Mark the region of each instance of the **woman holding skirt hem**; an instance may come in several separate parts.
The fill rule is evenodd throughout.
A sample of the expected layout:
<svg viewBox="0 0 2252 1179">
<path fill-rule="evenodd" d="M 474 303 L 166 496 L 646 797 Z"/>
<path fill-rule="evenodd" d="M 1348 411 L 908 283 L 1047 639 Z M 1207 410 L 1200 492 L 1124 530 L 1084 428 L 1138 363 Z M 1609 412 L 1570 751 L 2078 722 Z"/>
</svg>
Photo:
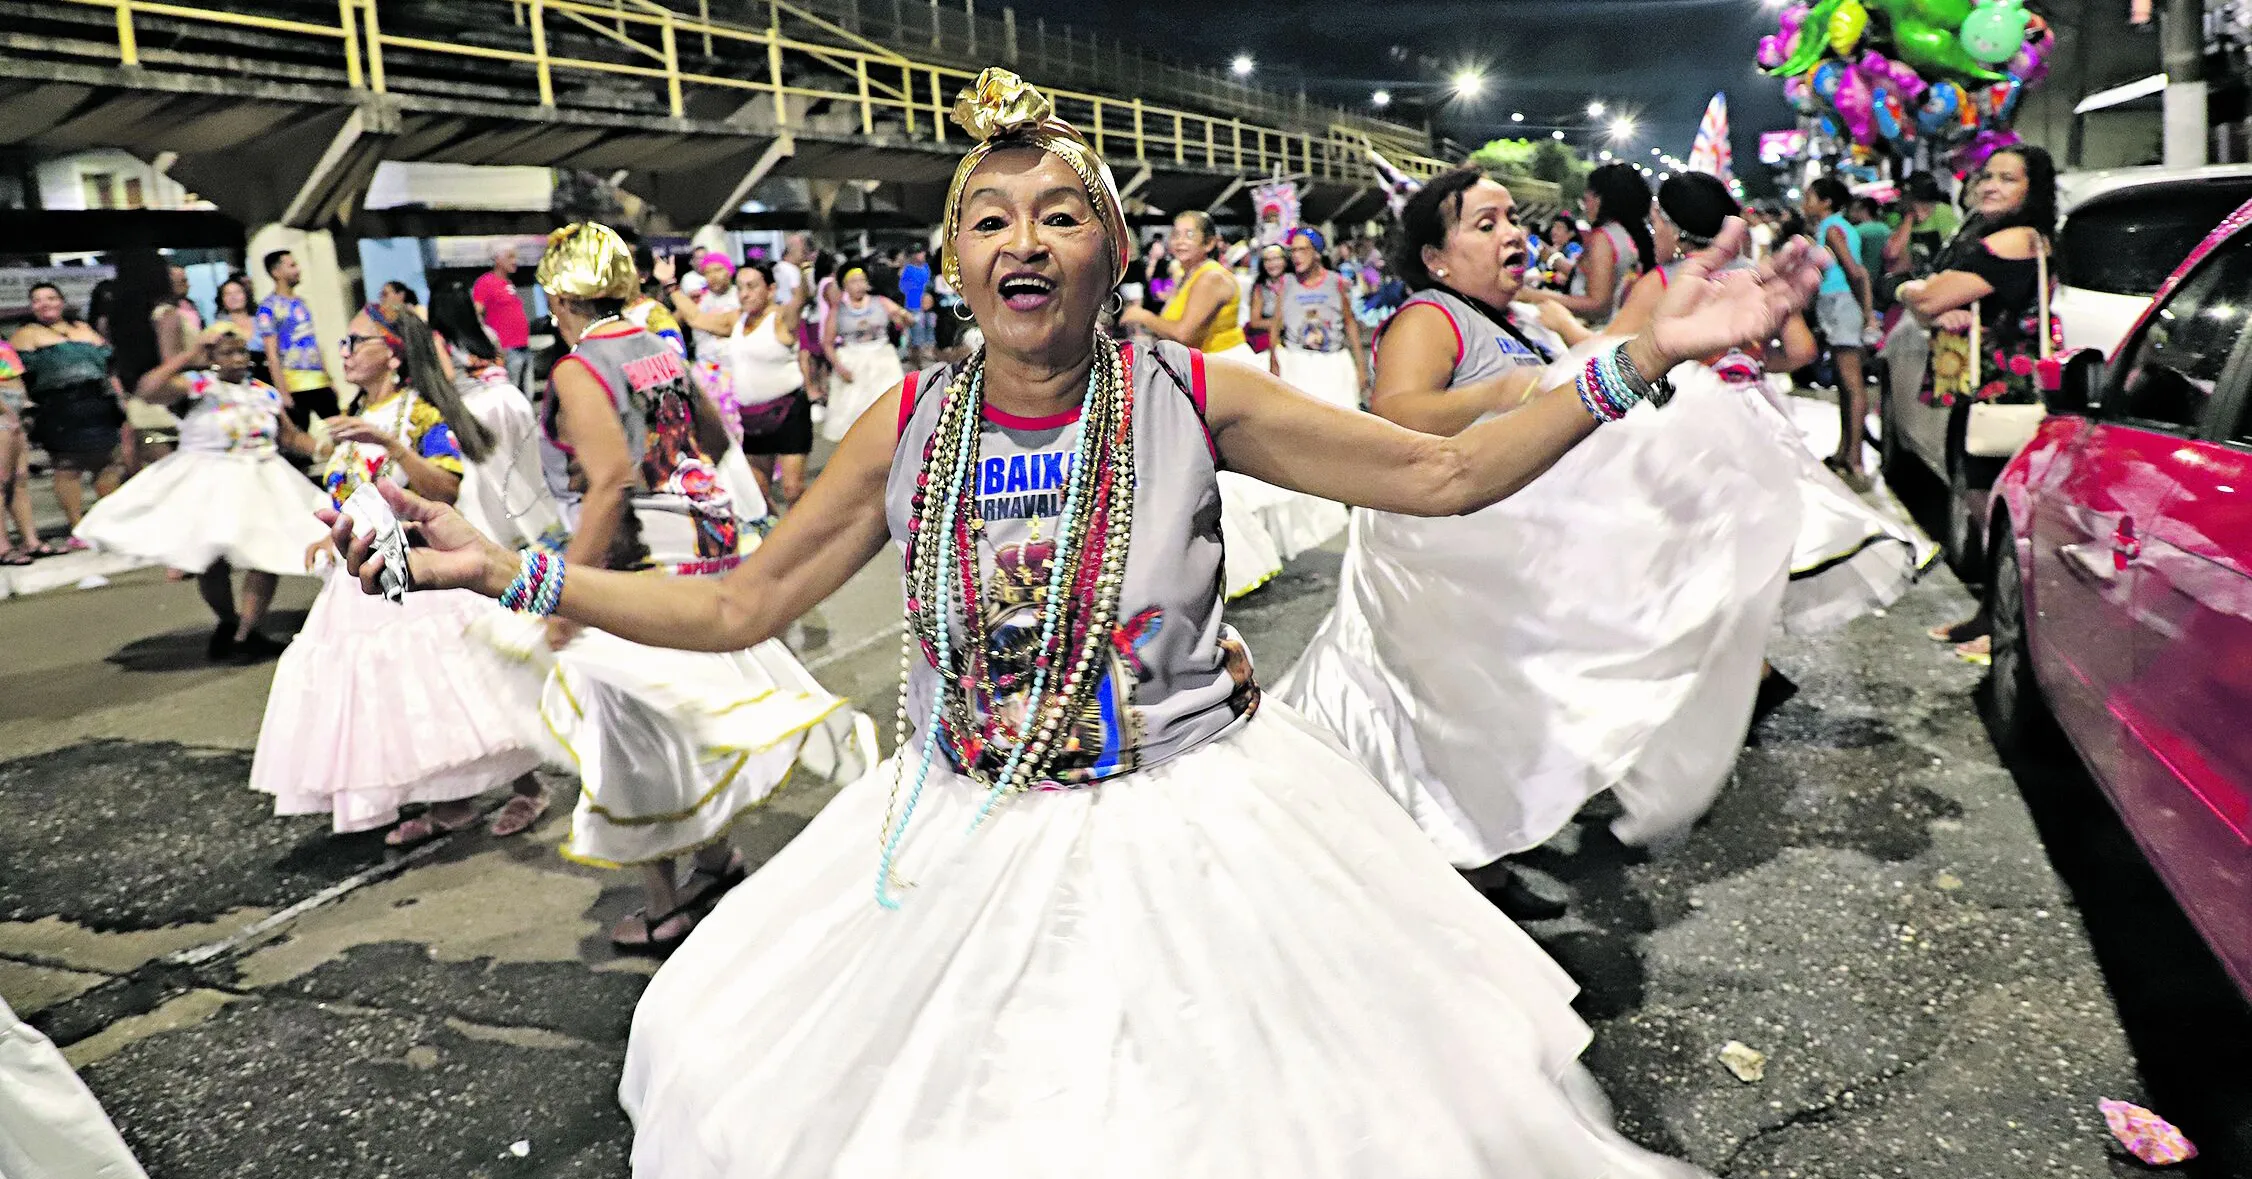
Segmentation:
<svg viewBox="0 0 2252 1179">
<path fill-rule="evenodd" d="M 454 512 L 393 490 L 389 497 L 427 542 L 408 555 L 412 583 L 505 595 L 635 641 L 728 651 L 765 641 L 884 551 L 902 552 L 908 615 L 898 757 L 848 788 L 804 833 L 727 899 L 654 980 L 637 1014 L 620 1097 L 637 1125 L 632 1165 L 644 1179 L 1082 1174 L 1120 1179 L 1226 1176 L 1638 1179 L 1695 1174 L 1619 1138 L 1576 1055 L 1588 1040 L 1558 968 L 1452 873 L 1332 738 L 1261 696 L 1247 650 L 1222 620 L 1217 471 L 1223 464 L 1308 494 L 1405 512 L 1465 512 L 1513 493 L 1632 400 L 1639 375 L 1772 327 L 1811 291 L 1814 262 L 1797 245 L 1753 281 L 1679 285 L 1658 325 L 1617 353 L 1599 385 L 1549 389 L 1508 419 L 1438 439 L 1312 401 L 1253 368 L 1213 365 L 1174 344 L 1120 348 L 1095 329 L 1131 241 L 1108 169 L 1035 89 L 988 69 L 956 109 L 973 141 L 947 196 L 941 265 L 974 310 L 988 345 L 962 365 L 909 377 L 854 429 L 800 507 L 728 577 L 648 579 L 521 558 L 482 539 Z M 345 539 L 364 585 L 381 575 L 367 541 Z"/>
</svg>

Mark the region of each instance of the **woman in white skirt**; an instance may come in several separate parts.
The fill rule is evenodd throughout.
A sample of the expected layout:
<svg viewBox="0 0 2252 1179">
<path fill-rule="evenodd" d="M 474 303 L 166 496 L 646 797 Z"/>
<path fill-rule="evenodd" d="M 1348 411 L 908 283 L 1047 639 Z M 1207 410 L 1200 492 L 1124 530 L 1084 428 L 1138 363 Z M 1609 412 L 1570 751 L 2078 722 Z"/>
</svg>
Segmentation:
<svg viewBox="0 0 2252 1179">
<path fill-rule="evenodd" d="M 977 1175 L 1227 1179 L 1645 1179 L 1694 1173 L 1623 1141 L 1576 1056 L 1589 1040 L 1562 972 L 1440 860 L 1378 785 L 1321 730 L 1260 693 L 1248 653 L 1222 620 L 1216 467 L 1228 463 L 1295 490 L 1407 512 L 1465 512 L 1510 494 L 1586 437 L 1676 359 L 1764 333 L 1812 291 L 1814 263 L 1796 246 L 1753 282 L 1678 284 L 1664 316 L 1583 396 L 1571 381 L 1529 399 L 1511 418 L 1438 439 L 1317 402 L 1246 366 L 1211 365 L 1177 345 L 1115 346 L 1096 329 L 1131 242 L 1107 167 L 1039 94 L 1003 71 L 987 70 L 956 111 L 974 141 L 947 197 L 941 263 L 974 309 L 988 346 L 961 366 L 910 377 L 853 431 L 798 509 L 728 578 L 643 578 L 581 565 L 554 569 L 483 540 L 454 511 L 393 491 L 390 498 L 429 542 L 408 555 L 416 586 L 470 586 L 640 641 L 725 652 L 767 640 L 881 554 L 904 553 L 907 605 L 899 750 L 730 895 L 653 981 L 637 1011 L 621 1096 L 637 1127 L 632 1166 L 642 1179 L 947 1179 Z M 351 540 L 350 566 L 371 584 L 382 564 Z"/>
<path fill-rule="evenodd" d="M 1803 318 L 1787 322 L 1778 347 L 1738 350 L 1706 359 L 1705 365 L 1718 380 L 1739 391 L 1772 438 L 1776 456 L 1793 471 L 1801 510 L 1780 617 L 1785 631 L 1801 635 L 1825 632 L 1898 600 L 1938 551 L 1900 521 L 1868 505 L 1808 449 L 1784 402 L 1769 390 L 1768 373 L 1789 373 L 1813 362 L 1817 344 Z M 1612 325 L 1616 332 L 1634 332 L 1647 324 L 1673 275 L 1692 251 L 1706 248 L 1728 218 L 1738 214 L 1740 205 L 1718 179 L 1704 173 L 1681 173 L 1660 185 L 1655 233 L 1661 255 L 1676 254 L 1637 281 Z M 1753 725 L 1796 694 L 1797 686 L 1770 666 L 1763 673 Z M 1750 260 L 1741 258 L 1730 265 L 1749 266 Z"/>
<path fill-rule="evenodd" d="M 512 783 L 523 785 L 541 758 L 525 721 L 537 704 L 531 688 L 492 648 L 469 637 L 470 626 L 491 613 L 491 605 L 470 594 L 417 595 L 398 605 L 356 593 L 348 577 L 331 576 L 276 669 L 252 766 L 251 787 L 274 796 L 277 814 L 327 814 L 339 834 L 391 827 L 385 842 L 403 848 L 477 822 L 476 796 Z M 344 375 L 358 390 L 350 412 L 327 423 L 336 447 L 324 466 L 323 485 L 338 506 L 365 482 L 390 478 L 444 503 L 459 498 L 468 464 L 493 458 L 495 433 L 469 412 L 444 370 L 427 324 L 411 313 L 392 314 L 371 303 L 352 319 L 343 358 Z M 399 822 L 403 806 L 429 803 L 424 813 Z"/>
<path fill-rule="evenodd" d="M 891 331 L 908 326 L 913 319 L 893 301 L 871 293 L 869 278 L 860 267 L 851 267 L 841 275 L 841 295 L 821 324 L 822 353 L 828 357 L 831 371 L 823 433 L 831 442 L 841 441 L 858 418 L 905 375 Z"/>
<path fill-rule="evenodd" d="M 1624 841 L 1643 844 L 1683 830 L 1707 809 L 1733 765 L 1752 709 L 1765 641 L 1776 617 L 1799 508 L 1789 473 L 1741 397 L 1710 381 L 1685 387 L 1665 415 L 1637 410 L 1561 460 L 1522 493 L 1465 517 L 1428 519 L 1392 512 L 1356 511 L 1335 607 L 1279 693 L 1339 733 L 1451 860 L 1509 911 L 1528 918 L 1559 915 L 1561 906 L 1526 889 L 1502 860 L 1547 841 L 1596 793 L 1615 791 L 1626 811 L 1613 830 Z M 1504 312 L 1531 261 L 1507 188 L 1467 168 L 1434 179 L 1403 208 L 1394 267 L 1416 292 L 1383 330 L 1372 411 L 1410 428 L 1445 437 L 1524 412 L 1525 400 L 1616 345 L 1595 340 L 1557 363 Z"/>
<path fill-rule="evenodd" d="M 177 450 L 141 471 L 90 509 L 73 534 L 99 550 L 121 553 L 196 575 L 202 596 L 217 620 L 206 649 L 209 659 L 263 660 L 279 654 L 283 646 L 258 630 L 284 574 L 302 574 L 305 550 L 326 539 L 311 515 L 328 500 L 279 454 L 282 449 L 311 457 L 314 443 L 286 419 L 279 392 L 253 376 L 254 362 L 239 328 L 225 321 L 201 333 L 199 346 L 179 351 L 140 379 L 136 395 L 153 405 L 183 407 Z M 230 576 L 236 568 L 245 572 L 238 610 Z"/>
<path fill-rule="evenodd" d="M 1211 252 L 1221 243 L 1210 216 L 1199 210 L 1181 213 L 1174 221 L 1168 246 L 1183 275 L 1160 314 L 1139 307 L 1127 307 L 1119 318 L 1122 325 L 1193 349 L 1206 356 L 1262 369 L 1267 365 L 1249 347 L 1241 327 L 1241 289 L 1234 275 Z M 1280 573 L 1284 562 L 1329 540 L 1345 527 L 1346 511 L 1340 505 L 1278 487 L 1232 471 L 1222 471 L 1218 480 L 1222 496 L 1225 561 L 1225 592 L 1231 600 L 1251 592 Z"/>
<path fill-rule="evenodd" d="M 547 641 L 554 654 L 539 713 L 578 771 L 582 786 L 564 856 L 603 868 L 642 867 L 646 904 L 612 929 L 612 942 L 626 950 L 662 954 L 681 943 L 710 903 L 743 877 L 743 865 L 726 840 L 731 824 L 782 787 L 801 763 L 828 777 L 855 776 L 876 759 L 871 725 L 816 682 L 777 639 L 706 654 L 661 650 L 552 618 Z M 620 238 L 605 226 L 581 222 L 552 233 L 538 274 L 569 352 L 554 368 L 540 437 L 565 460 L 546 467 L 565 474 L 558 496 L 577 495 L 579 507 L 565 555 L 576 564 L 639 572 L 634 580 L 654 591 L 669 581 L 724 576 L 755 548 L 769 513 L 748 468 L 734 458 L 715 406 L 698 394 L 676 352 L 618 314 L 637 283 L 630 253 Z M 676 862 L 685 856 L 695 861 L 685 881 Z"/>
<path fill-rule="evenodd" d="M 1323 265 L 1324 242 L 1318 230 L 1298 227 L 1285 237 L 1290 271 L 1279 281 L 1274 348 L 1270 349 L 1271 372 L 1296 389 L 1342 408 L 1359 409 L 1368 384 L 1368 357 L 1362 346 L 1359 323 L 1343 278 Z"/>
</svg>

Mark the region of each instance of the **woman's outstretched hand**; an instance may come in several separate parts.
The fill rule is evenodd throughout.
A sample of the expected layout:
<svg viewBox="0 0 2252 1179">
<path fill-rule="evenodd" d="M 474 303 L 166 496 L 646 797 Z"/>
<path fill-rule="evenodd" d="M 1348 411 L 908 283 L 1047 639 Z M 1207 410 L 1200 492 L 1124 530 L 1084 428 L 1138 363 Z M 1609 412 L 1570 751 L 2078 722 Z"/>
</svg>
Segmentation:
<svg viewBox="0 0 2252 1179">
<path fill-rule="evenodd" d="M 1723 270 L 1741 254 L 1749 233 L 1742 219 L 1730 217 L 1710 248 L 1693 253 L 1670 279 L 1650 326 L 1651 341 L 1668 364 L 1702 357 L 1734 347 L 1763 344 L 1778 334 L 1788 316 L 1803 308 L 1817 289 L 1828 256 L 1803 238 L 1792 238 L 1755 267 Z"/>
<path fill-rule="evenodd" d="M 409 586 L 414 590 L 466 588 L 496 598 L 514 573 L 516 555 L 484 536 L 453 507 L 419 497 L 386 479 L 378 481 L 376 487 L 411 538 L 419 538 L 422 544 L 409 550 Z M 316 514 L 331 530 L 331 540 L 344 558 L 345 569 L 359 581 L 365 593 L 381 594 L 378 576 L 385 558 L 373 552 L 373 536 L 355 537 L 351 520 L 337 511 L 325 509 Z"/>
</svg>

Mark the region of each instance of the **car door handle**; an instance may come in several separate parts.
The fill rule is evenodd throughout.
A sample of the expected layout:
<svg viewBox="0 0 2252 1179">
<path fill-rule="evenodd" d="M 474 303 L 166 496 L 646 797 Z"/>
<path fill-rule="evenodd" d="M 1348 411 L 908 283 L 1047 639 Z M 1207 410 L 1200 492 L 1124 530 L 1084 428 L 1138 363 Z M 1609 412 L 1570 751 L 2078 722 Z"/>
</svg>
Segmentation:
<svg viewBox="0 0 2252 1179">
<path fill-rule="evenodd" d="M 2074 543 L 2059 546 L 2055 551 L 2068 571 L 2078 580 L 2090 585 L 2108 587 L 2116 578 L 2115 562 L 2109 554 L 2099 556 L 2091 554 L 2086 545 Z"/>
</svg>

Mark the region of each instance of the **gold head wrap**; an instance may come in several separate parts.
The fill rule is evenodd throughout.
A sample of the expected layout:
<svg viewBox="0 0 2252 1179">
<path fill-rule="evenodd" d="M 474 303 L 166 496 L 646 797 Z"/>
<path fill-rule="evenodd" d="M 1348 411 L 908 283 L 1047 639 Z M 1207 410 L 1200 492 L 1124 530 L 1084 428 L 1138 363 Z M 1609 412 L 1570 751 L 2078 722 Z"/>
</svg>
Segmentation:
<svg viewBox="0 0 2252 1179">
<path fill-rule="evenodd" d="M 640 286 L 632 251 L 618 234 L 608 226 L 591 221 L 565 225 L 549 234 L 536 274 L 538 283 L 551 297 L 577 300 L 633 298 Z"/>
<path fill-rule="evenodd" d="M 231 336 L 247 344 L 247 336 L 238 325 L 230 321 L 221 321 L 203 329 L 199 337 L 199 343 L 208 346 L 223 338 Z"/>
<path fill-rule="evenodd" d="M 1125 223 L 1121 199 L 1110 169 L 1073 126 L 1055 116 L 1051 100 L 1010 71 L 989 66 L 959 97 L 953 111 L 954 121 L 979 143 L 964 156 L 953 176 L 947 195 L 941 241 L 941 275 L 958 291 L 962 285 L 960 261 L 953 246 L 960 227 L 961 205 L 969 177 L 992 150 L 1008 147 L 1034 147 L 1059 157 L 1078 175 L 1114 249 L 1113 282 L 1125 272 L 1131 240 Z"/>
</svg>

